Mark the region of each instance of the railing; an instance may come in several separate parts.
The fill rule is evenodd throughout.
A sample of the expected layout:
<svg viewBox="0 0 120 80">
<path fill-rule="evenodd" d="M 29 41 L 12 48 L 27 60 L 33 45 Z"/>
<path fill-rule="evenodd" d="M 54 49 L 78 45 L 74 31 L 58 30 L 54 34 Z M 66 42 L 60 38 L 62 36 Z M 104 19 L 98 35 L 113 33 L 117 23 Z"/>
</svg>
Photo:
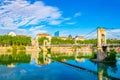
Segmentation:
<svg viewBox="0 0 120 80">
<path fill-rule="evenodd" d="M 50 45 L 51 44 L 45 46 L 54 46 L 52 47 L 59 46 L 57 47 L 61 46 L 65 47 L 72 46 L 97 46 L 97 44 L 52 44 Z M 112 47 L 111 46 L 115 47 L 119 47 L 120 45 L 120 44 L 107 44 L 106 46 Z"/>
<path fill-rule="evenodd" d="M 97 46 L 97 44 L 53 44 L 51 45 L 45 45 L 48 46 L 54 46 L 52 47 L 57 46 L 65 46 L 63 47 L 72 46 Z"/>
<path fill-rule="evenodd" d="M 112 46 L 115 47 L 113 46 L 117 47 L 120 46 L 120 44 L 107 44 L 107 46 Z"/>
</svg>

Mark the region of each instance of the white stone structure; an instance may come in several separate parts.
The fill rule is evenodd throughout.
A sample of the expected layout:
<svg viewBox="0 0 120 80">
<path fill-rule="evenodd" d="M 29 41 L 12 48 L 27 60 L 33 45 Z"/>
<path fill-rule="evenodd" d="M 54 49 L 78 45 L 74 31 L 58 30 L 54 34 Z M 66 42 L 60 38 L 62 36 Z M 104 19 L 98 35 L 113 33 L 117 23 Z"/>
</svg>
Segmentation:
<svg viewBox="0 0 120 80">
<path fill-rule="evenodd" d="M 16 36 L 17 35 L 13 32 L 9 32 L 8 35 L 12 36 Z"/>
<path fill-rule="evenodd" d="M 97 58 L 99 60 L 103 60 L 107 55 L 106 49 L 102 49 L 105 48 L 106 48 L 106 29 L 102 28 L 98 28 L 97 35 L 98 42 L 97 43 L 97 47 L 98 51 Z"/>
</svg>

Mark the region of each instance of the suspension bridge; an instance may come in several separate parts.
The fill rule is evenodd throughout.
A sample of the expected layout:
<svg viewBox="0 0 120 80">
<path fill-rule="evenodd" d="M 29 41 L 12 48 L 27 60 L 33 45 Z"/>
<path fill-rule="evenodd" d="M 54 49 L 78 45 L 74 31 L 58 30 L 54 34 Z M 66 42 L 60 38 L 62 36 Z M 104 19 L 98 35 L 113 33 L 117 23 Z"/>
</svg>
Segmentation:
<svg viewBox="0 0 120 80">
<path fill-rule="evenodd" d="M 95 28 L 95 29 L 91 31 L 84 36 L 86 40 L 87 39 L 91 39 L 92 38 L 97 39 L 97 44 L 57 44 L 53 45 L 48 43 L 48 42 L 45 41 L 44 43 L 43 52 L 44 50 L 46 55 L 46 47 L 61 47 L 59 46 L 65 47 L 70 46 L 74 47 L 79 46 L 86 46 L 97 47 L 97 59 L 100 61 L 104 59 L 107 55 L 107 49 L 108 51 L 107 46 L 108 48 L 113 47 L 120 47 L 120 43 L 114 44 L 107 44 L 107 39 L 111 38 L 118 39 L 119 39 L 120 35 L 118 34 L 116 34 L 114 33 L 120 31 L 120 29 L 112 28 Z"/>
<path fill-rule="evenodd" d="M 48 46 L 47 42 L 48 44 L 47 40 L 44 41 L 43 48 L 43 54 L 44 60 L 46 60 L 45 56 L 47 56 L 47 49 L 48 47 L 59 46 L 57 47 L 62 46 L 66 46 L 64 47 L 69 46 L 89 46 L 93 47 L 96 46 L 97 48 L 97 59 L 96 60 L 100 61 L 104 59 L 107 55 L 107 47 L 111 47 L 109 46 L 116 47 L 120 47 L 120 44 L 107 44 L 107 40 L 106 36 L 107 38 L 107 33 L 111 33 L 106 31 L 108 29 L 102 28 L 97 28 L 97 32 L 95 33 L 97 37 L 97 44 L 60 44 L 56 45 L 58 44 L 54 45 L 50 45 L 50 43 Z M 100 80 L 104 79 L 102 77 L 104 76 L 105 77 L 107 76 L 103 74 L 103 69 L 99 69 L 101 70 L 99 73 L 86 69 L 82 67 L 81 67 L 71 64 L 65 62 L 57 61 L 58 62 L 59 62 L 66 65 L 70 66 L 76 69 L 85 70 L 89 72 L 93 72 L 91 73 L 96 74 L 99 76 L 99 80 Z M 111 79 L 114 79 L 119 80 L 119 79 L 108 75 L 107 77 Z M 93 35 L 93 31 L 89 33 L 86 35 L 88 39 L 88 35 L 91 35 L 92 32 Z M 119 39 L 119 35 L 117 34 L 118 39 Z M 112 37 L 117 37 L 115 36 L 116 34 Z M 49 58 L 51 59 L 50 56 Z M 99 63 L 98 66 L 99 68 Z M 113 33 L 112 34 L 113 36 Z"/>
</svg>

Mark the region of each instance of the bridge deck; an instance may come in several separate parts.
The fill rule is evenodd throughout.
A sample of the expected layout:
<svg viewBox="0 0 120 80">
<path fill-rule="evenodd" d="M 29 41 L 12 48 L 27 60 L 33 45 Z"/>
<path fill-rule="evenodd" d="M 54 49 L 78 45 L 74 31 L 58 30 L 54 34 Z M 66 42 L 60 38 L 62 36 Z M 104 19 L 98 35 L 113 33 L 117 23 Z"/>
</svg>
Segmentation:
<svg viewBox="0 0 120 80">
<path fill-rule="evenodd" d="M 53 44 L 51 45 L 45 45 L 48 46 L 54 46 L 52 47 L 59 46 L 57 47 L 61 46 L 65 47 L 70 46 L 92 46 L 90 47 L 95 46 L 97 46 L 97 44 Z M 120 44 L 108 44 L 104 46 L 107 46 L 112 47 L 110 46 L 115 47 L 120 47 Z"/>
</svg>

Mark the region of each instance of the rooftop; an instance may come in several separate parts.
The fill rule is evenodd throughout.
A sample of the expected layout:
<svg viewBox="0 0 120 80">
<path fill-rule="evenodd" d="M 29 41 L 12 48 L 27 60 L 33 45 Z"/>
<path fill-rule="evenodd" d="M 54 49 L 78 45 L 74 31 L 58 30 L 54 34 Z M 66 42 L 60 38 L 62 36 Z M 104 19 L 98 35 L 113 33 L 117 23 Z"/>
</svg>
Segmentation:
<svg viewBox="0 0 120 80">
<path fill-rule="evenodd" d="M 44 33 L 42 34 L 37 34 L 37 36 L 52 36 L 49 34 Z"/>
</svg>

